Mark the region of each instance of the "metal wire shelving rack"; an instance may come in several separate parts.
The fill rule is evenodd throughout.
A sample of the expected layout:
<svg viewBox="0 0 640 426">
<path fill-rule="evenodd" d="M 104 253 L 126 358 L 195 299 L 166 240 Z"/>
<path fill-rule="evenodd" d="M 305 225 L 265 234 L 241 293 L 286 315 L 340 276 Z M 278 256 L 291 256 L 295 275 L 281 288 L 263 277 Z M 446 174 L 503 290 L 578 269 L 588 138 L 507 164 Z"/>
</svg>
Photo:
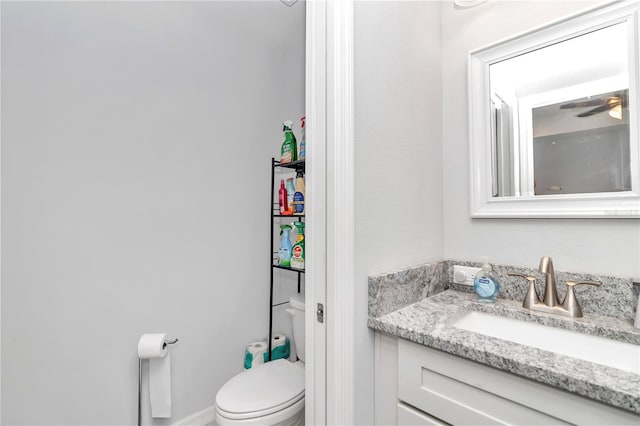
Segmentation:
<svg viewBox="0 0 640 426">
<path fill-rule="evenodd" d="M 297 292 L 300 293 L 301 287 L 302 276 L 305 272 L 304 269 L 298 269 L 278 265 L 277 252 L 273 252 L 274 244 L 274 227 L 278 218 L 289 218 L 301 221 L 305 221 L 305 215 L 284 215 L 280 214 L 279 205 L 277 201 L 274 202 L 276 193 L 275 184 L 275 180 L 276 170 L 284 168 L 294 170 L 297 172 L 305 172 L 305 160 L 299 160 L 294 162 L 282 163 L 273 158 L 271 160 L 271 187 L 270 210 L 270 236 L 269 241 L 271 246 L 270 251 L 270 295 L 269 318 L 268 355 L 268 361 L 272 360 L 271 342 L 273 334 L 273 308 L 289 302 L 285 302 L 274 304 L 274 269 L 286 270 L 297 274 Z"/>
</svg>

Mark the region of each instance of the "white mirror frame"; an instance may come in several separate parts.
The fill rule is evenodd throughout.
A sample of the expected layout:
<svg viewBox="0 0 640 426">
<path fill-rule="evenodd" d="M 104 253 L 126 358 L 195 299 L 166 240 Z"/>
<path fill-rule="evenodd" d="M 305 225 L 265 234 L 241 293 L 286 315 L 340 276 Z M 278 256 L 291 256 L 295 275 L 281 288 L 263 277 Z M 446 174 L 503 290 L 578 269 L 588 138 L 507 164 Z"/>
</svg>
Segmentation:
<svg viewBox="0 0 640 426">
<path fill-rule="evenodd" d="M 470 52 L 468 58 L 469 124 L 470 180 L 470 205 L 472 218 L 640 218 L 640 152 L 638 103 L 640 83 L 639 78 L 640 37 L 638 28 L 640 3 L 636 0 L 628 0 L 588 10 L 580 14 L 563 19 Z M 492 143 L 490 119 L 490 89 L 489 68 L 491 64 L 608 26 L 623 22 L 628 22 L 629 70 L 629 101 L 630 131 L 631 191 L 602 193 L 550 195 L 507 197 L 492 197 Z"/>
</svg>

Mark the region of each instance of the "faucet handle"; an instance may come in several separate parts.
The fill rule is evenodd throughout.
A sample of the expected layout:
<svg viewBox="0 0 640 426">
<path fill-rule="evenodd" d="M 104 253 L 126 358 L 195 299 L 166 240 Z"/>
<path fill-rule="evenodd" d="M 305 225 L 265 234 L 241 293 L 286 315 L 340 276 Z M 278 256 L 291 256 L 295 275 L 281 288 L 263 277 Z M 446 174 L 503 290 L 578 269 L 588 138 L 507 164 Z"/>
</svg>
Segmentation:
<svg viewBox="0 0 640 426">
<path fill-rule="evenodd" d="M 520 277 L 526 279 L 529 284 L 529 287 L 525 298 L 523 302 L 523 307 L 529 309 L 537 303 L 540 303 L 539 294 L 538 296 L 537 290 L 535 286 L 536 279 L 535 277 L 519 273 L 508 273 L 507 275 L 515 277 Z"/>
<path fill-rule="evenodd" d="M 536 278 L 532 276 L 529 276 L 525 274 L 512 272 L 507 273 L 508 276 L 520 277 L 525 279 L 529 281 L 534 281 L 535 283 Z"/>
<path fill-rule="evenodd" d="M 566 285 L 570 287 L 574 287 L 578 285 L 587 285 L 598 286 L 602 285 L 602 282 L 598 281 L 591 281 L 587 280 L 585 281 L 581 281 L 577 282 L 573 281 L 568 281 L 567 280 Z"/>
<path fill-rule="evenodd" d="M 599 286 L 603 284 L 599 281 L 585 281 L 566 281 L 567 288 L 567 292 L 564 300 L 561 306 L 567 311 L 568 311 L 571 317 L 581 317 L 583 316 L 581 308 L 575 296 L 574 290 L 575 286 L 580 285 L 586 285 Z"/>
</svg>

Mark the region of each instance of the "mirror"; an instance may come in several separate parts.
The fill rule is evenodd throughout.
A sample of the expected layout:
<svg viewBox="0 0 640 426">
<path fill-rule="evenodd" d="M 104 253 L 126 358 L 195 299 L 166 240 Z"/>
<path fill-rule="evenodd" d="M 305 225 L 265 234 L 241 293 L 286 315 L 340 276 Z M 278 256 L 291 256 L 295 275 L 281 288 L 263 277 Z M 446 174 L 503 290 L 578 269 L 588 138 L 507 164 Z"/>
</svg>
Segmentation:
<svg viewBox="0 0 640 426">
<path fill-rule="evenodd" d="M 640 217 L 640 171 L 638 125 L 638 2 L 628 1 L 596 9 L 470 53 L 469 57 L 471 202 L 471 217 Z"/>
</svg>

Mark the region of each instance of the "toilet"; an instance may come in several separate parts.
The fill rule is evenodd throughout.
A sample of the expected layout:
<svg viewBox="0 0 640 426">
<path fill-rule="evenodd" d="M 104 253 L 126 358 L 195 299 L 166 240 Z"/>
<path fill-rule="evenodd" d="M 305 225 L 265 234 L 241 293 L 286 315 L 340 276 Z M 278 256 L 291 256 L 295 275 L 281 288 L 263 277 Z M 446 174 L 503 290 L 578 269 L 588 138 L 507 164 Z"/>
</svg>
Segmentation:
<svg viewBox="0 0 640 426">
<path fill-rule="evenodd" d="M 305 349 L 305 314 L 304 295 L 296 295 L 289 300 L 291 308 L 287 310 L 291 315 L 293 331 L 293 340 L 299 361 L 293 363 L 284 359 L 278 359 L 240 373 L 225 383 L 216 395 L 216 422 L 219 426 L 234 425 L 303 426 L 304 420 L 305 373 L 304 369 Z"/>
</svg>

